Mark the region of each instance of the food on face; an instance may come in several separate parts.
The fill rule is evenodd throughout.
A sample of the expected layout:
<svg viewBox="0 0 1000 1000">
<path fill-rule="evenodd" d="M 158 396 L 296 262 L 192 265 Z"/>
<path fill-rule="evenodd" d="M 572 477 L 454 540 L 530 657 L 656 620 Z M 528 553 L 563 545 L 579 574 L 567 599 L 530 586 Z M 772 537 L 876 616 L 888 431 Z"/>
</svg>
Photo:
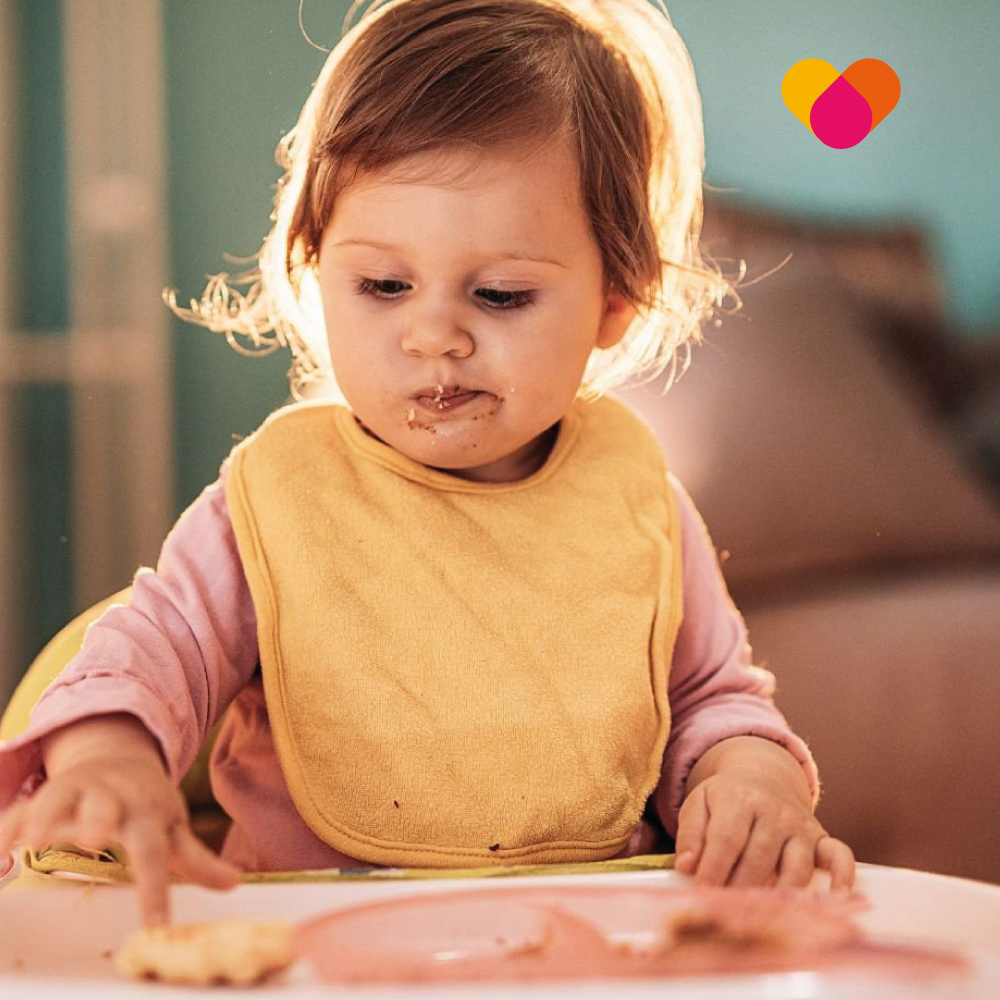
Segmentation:
<svg viewBox="0 0 1000 1000">
<path fill-rule="evenodd" d="M 295 959 L 291 925 L 283 922 L 264 922 L 241 919 L 230 919 L 210 922 L 163 926 L 141 930 L 132 935 L 114 956 L 116 970 L 125 978 L 154 980 L 173 984 L 246 986 L 259 983 L 288 967 Z"/>
</svg>

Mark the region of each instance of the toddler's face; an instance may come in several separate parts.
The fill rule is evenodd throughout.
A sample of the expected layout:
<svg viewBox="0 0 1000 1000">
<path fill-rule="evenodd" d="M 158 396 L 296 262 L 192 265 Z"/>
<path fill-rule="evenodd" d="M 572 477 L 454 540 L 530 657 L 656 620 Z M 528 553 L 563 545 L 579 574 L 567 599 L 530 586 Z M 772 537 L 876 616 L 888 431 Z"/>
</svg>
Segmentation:
<svg viewBox="0 0 1000 1000">
<path fill-rule="evenodd" d="M 592 349 L 611 347 L 620 340 L 635 313 L 615 289 L 604 294 L 600 253 L 579 200 L 574 159 L 567 144 L 541 152 L 516 147 L 487 155 L 475 152 L 421 154 L 404 163 L 407 175 L 363 175 L 339 197 L 321 242 L 319 276 L 331 359 L 337 383 L 359 420 L 385 443 L 421 463 L 470 480 L 504 482 L 524 478 L 543 464 L 554 438 L 550 431 L 573 403 Z M 477 394 L 448 403 L 447 395 L 459 386 Z M 501 258 L 510 252 L 548 258 L 550 262 Z"/>
</svg>

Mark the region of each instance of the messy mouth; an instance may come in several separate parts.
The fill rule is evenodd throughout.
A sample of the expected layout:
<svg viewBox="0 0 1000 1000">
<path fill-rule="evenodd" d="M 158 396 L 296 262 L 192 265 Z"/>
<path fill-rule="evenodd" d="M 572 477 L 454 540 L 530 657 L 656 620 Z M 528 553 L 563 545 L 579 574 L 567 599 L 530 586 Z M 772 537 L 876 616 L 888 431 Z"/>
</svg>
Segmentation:
<svg viewBox="0 0 1000 1000">
<path fill-rule="evenodd" d="M 423 388 L 414 393 L 411 398 L 416 399 L 429 399 L 436 403 L 455 397 L 474 395 L 478 390 L 456 384 L 446 386 L 442 384 Z"/>
<path fill-rule="evenodd" d="M 422 408 L 436 412 L 444 412 L 461 406 L 482 395 L 490 395 L 480 390 L 471 389 L 457 384 L 448 386 L 439 383 L 438 385 L 424 388 L 413 394 L 411 398 L 415 400 Z"/>
</svg>

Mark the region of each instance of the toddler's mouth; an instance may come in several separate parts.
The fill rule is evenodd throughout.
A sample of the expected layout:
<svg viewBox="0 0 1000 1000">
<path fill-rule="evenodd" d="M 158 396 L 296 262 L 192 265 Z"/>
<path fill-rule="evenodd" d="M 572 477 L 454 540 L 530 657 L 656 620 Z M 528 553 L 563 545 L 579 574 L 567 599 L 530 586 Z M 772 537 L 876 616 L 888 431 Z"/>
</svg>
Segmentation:
<svg viewBox="0 0 1000 1000">
<path fill-rule="evenodd" d="M 437 384 L 438 385 L 425 387 L 412 394 L 411 398 L 415 400 L 422 408 L 438 412 L 454 409 L 465 404 L 482 395 L 490 395 L 482 391 L 456 384 L 449 385 Z"/>
<path fill-rule="evenodd" d="M 419 389 L 411 395 L 412 399 L 428 398 L 434 400 L 435 402 L 457 396 L 470 394 L 479 391 L 472 388 L 463 386 L 458 384 L 453 384 L 446 386 L 440 383 L 432 386 L 427 386 Z"/>
</svg>

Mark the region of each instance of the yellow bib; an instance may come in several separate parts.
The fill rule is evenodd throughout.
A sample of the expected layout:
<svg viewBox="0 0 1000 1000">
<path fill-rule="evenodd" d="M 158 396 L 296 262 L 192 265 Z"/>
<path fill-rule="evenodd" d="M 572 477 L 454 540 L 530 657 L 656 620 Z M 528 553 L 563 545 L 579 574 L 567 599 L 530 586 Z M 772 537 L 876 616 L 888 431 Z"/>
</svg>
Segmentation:
<svg viewBox="0 0 1000 1000">
<path fill-rule="evenodd" d="M 327 402 L 297 403 L 277 411 L 235 449 L 225 494 L 256 612 L 265 695 L 279 761 L 297 810 L 318 837 L 343 853 L 376 864 L 431 867 L 587 861 L 612 857 L 623 849 L 657 783 L 669 730 L 668 673 L 682 609 L 679 518 L 661 450 L 649 427 L 622 402 L 608 395 L 590 403 L 578 398 L 562 420 L 549 458 L 532 476 L 510 483 L 473 482 L 417 463 L 364 431 L 348 408 Z"/>
</svg>

